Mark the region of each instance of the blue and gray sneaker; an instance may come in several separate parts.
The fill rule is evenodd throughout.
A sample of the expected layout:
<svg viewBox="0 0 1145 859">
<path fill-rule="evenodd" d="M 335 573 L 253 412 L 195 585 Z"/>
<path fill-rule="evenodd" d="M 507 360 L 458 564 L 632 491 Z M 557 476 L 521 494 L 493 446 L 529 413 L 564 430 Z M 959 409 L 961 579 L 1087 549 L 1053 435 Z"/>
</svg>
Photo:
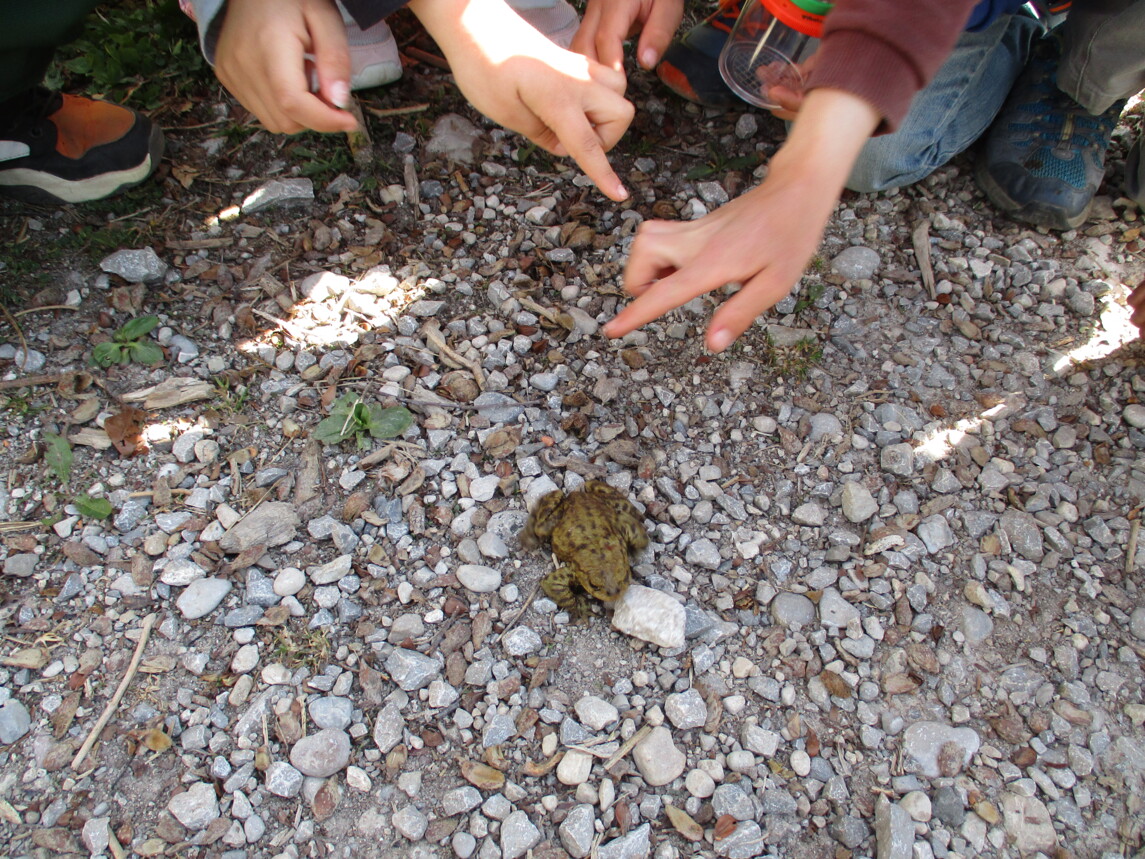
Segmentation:
<svg viewBox="0 0 1145 859">
<path fill-rule="evenodd" d="M 1057 39 L 1051 36 L 1038 45 L 990 130 L 976 166 L 976 180 L 995 206 L 1014 218 L 1057 230 L 1075 229 L 1086 220 L 1093 199 L 1104 178 L 1106 152 L 1125 101 L 1118 101 L 1104 113 L 1095 117 L 1056 86 L 1056 72 L 1061 50 Z"/>
</svg>

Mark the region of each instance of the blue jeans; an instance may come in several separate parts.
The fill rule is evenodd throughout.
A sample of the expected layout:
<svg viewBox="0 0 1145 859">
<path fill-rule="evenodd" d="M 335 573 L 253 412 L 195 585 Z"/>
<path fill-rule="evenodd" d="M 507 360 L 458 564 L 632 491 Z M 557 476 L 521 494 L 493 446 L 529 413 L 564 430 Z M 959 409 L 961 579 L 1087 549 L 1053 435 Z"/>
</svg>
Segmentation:
<svg viewBox="0 0 1145 859">
<path fill-rule="evenodd" d="M 895 132 L 873 138 L 865 145 L 847 182 L 847 187 L 857 192 L 870 192 L 908 185 L 921 180 L 969 147 L 988 129 L 1004 102 L 1013 83 L 1025 66 L 1033 40 L 1041 32 L 1041 24 L 1026 15 L 1009 15 L 1000 18 L 981 32 L 964 32 L 953 51 L 929 85 L 916 94 L 904 121 Z"/>
</svg>

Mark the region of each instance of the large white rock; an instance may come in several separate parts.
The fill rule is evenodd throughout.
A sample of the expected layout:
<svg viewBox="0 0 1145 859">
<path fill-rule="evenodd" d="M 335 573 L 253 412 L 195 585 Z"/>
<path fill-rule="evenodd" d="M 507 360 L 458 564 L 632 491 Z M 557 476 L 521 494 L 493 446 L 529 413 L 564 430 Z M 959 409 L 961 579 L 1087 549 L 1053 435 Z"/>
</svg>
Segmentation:
<svg viewBox="0 0 1145 859">
<path fill-rule="evenodd" d="M 612 622 L 614 628 L 626 634 L 666 648 L 682 647 L 685 640 L 685 623 L 686 619 L 684 607 L 672 595 L 632 583 L 616 604 Z"/>
</svg>

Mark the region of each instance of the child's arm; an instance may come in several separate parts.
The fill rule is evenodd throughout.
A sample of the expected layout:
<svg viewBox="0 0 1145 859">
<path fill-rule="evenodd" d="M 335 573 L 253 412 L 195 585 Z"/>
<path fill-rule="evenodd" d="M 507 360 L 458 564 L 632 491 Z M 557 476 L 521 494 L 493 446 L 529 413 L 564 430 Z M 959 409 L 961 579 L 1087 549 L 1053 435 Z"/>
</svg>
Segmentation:
<svg viewBox="0 0 1145 859">
<path fill-rule="evenodd" d="M 805 97 L 787 141 L 770 162 L 768 175 L 760 185 L 708 215 L 693 221 L 647 221 L 640 227 L 624 273 L 624 289 L 637 297 L 604 327 L 607 336 L 619 337 L 700 296 L 734 282 L 743 287 L 716 310 L 706 334 L 706 347 L 715 352 L 723 351 L 765 311 L 791 291 L 817 248 L 857 156 L 881 119 L 875 107 L 860 97 L 841 90 L 816 89 Z"/>
<path fill-rule="evenodd" d="M 562 50 L 529 25 L 502 0 L 414 0 L 408 5 L 443 50 L 463 94 L 477 109 L 505 127 L 517 131 L 551 153 L 571 156 L 606 195 L 615 200 L 625 200 L 627 193 L 604 153 L 622 137 L 634 114 L 634 106 L 624 98 L 625 75 L 578 54 Z"/>
</svg>

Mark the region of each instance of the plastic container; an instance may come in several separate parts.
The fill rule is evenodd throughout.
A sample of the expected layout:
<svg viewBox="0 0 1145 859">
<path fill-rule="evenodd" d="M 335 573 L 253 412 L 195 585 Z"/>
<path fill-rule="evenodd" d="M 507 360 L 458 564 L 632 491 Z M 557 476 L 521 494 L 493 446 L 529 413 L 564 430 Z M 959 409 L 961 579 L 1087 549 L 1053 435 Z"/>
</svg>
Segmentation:
<svg viewBox="0 0 1145 859">
<path fill-rule="evenodd" d="M 722 50 L 719 59 L 720 72 L 725 81 L 740 98 L 765 110 L 781 107 L 768 93 L 775 87 L 780 86 L 800 94 L 806 82 L 799 65 L 816 50 L 826 15 L 834 4 L 823 0 L 748 0 Z"/>
</svg>

